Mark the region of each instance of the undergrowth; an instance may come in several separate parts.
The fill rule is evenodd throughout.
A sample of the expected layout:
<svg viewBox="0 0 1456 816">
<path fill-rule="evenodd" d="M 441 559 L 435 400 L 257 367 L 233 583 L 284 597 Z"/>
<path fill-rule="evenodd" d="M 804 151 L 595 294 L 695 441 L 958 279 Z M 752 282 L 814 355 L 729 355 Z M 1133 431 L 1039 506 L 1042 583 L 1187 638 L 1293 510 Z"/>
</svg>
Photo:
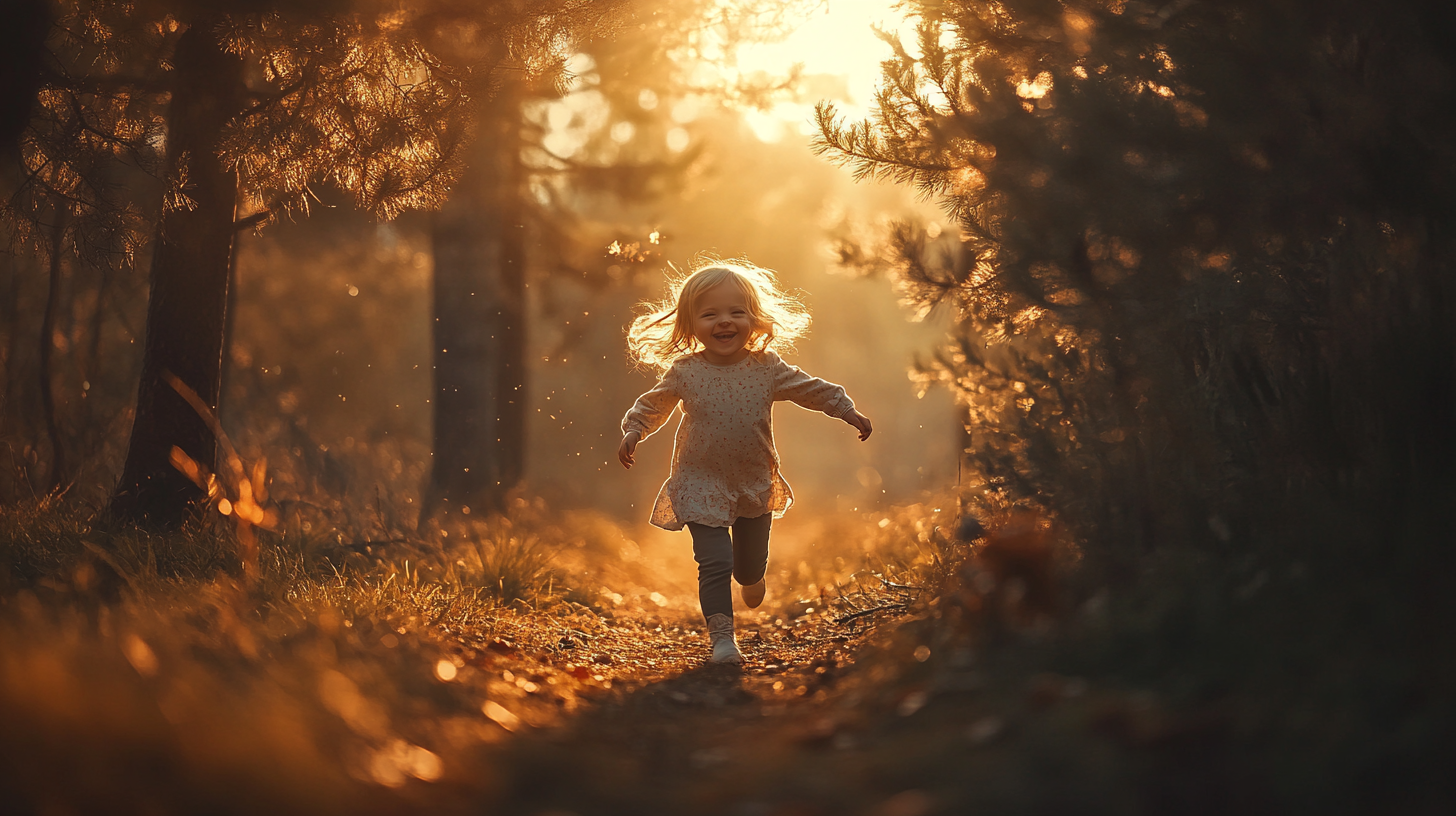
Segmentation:
<svg viewBox="0 0 1456 816">
<path fill-rule="evenodd" d="M 798 559 L 782 549 L 771 567 L 772 603 L 758 616 L 773 639 L 751 643 L 777 665 L 815 644 L 852 644 L 853 659 L 796 667 L 811 681 L 798 688 L 811 744 L 859 746 L 891 777 L 916 786 L 948 813 L 964 807 L 1003 812 L 1123 812 L 1284 812 L 1314 804 L 1328 812 L 1421 812 L 1453 799 L 1440 771 L 1456 758 L 1452 743 L 1450 599 L 1399 589 L 1424 586 L 1411 573 L 1440 566 L 1394 557 L 1407 548 L 1357 547 L 1374 532 L 1339 513 L 1277 545 L 1241 541 L 1230 555 L 1170 546 L 1143 557 L 1136 581 L 1103 573 L 1059 523 L 993 494 L 821 519 L 800 532 Z M 50 500 L 0 509 L 3 586 L 0 595 L 0 756 L 14 801 L 86 811 L 124 797 L 160 812 L 351 812 L 371 801 L 387 812 L 490 798 L 480 754 L 534 726 L 562 725 L 584 703 L 664 677 L 693 677 L 703 639 L 691 600 L 664 585 L 661 570 L 620 525 L 594 513 L 555 513 L 523 500 L 507 518 L 455 523 L 444 533 L 358 547 L 341 535 L 288 527 L 262 537 L 257 574 L 242 572 L 226 527 L 202 518 L 172 537 L 108 529 L 74 505 Z M 1428 538 L 1449 527 L 1433 505 L 1386 532 Z M 831 776 L 843 772 L 833 753 L 794 756 Z M 668 648 L 689 656 L 685 665 L 663 660 Z"/>
<path fill-rule="evenodd" d="M 507 518 L 458 520 L 418 535 L 365 542 L 339 529 L 284 518 L 276 532 L 259 532 L 256 570 L 244 570 L 228 520 L 209 509 L 169 536 L 107 525 L 89 507 L 50 497 L 0 508 L 0 716 L 8 725 L 0 742 L 1 788 L 28 807 L 91 811 L 121 799 L 160 812 L 351 812 L 369 797 L 389 792 L 398 808 L 472 767 L 467 757 L 529 721 L 547 725 L 581 701 L 656 664 L 632 630 L 612 627 L 619 615 L 666 614 L 691 621 L 687 598 L 663 584 L 660 568 L 617 523 L 594 513 L 548 513 L 543 505 L 519 500 Z M 784 565 L 780 588 L 802 577 L 821 593 L 782 598 L 786 633 L 817 604 L 822 614 L 853 614 L 915 583 L 916 559 L 904 557 L 892 536 L 913 530 L 915 511 L 897 511 L 871 537 L 844 525 L 821 534 L 821 561 Z M 846 630 L 863 632 L 905 610 L 904 604 L 857 617 Z M 705 644 L 677 623 L 666 634 Z"/>
</svg>

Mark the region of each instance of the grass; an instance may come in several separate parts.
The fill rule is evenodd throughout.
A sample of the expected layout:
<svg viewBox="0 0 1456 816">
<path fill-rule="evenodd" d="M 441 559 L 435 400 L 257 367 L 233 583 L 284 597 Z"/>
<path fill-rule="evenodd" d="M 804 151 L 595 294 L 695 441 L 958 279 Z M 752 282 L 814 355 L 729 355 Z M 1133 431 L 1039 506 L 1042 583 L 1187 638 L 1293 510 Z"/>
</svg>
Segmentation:
<svg viewBox="0 0 1456 816">
<path fill-rule="evenodd" d="M 199 519 L 171 537 L 100 527 L 79 509 L 50 498 L 0 510 L 4 592 L 0 597 L 0 706 L 9 725 L 1 742 L 10 792 L 39 811 L 56 804 L 89 812 L 117 798 L 170 812 L 349 811 L 376 785 L 399 787 L 408 779 L 439 779 L 439 752 L 460 740 L 446 729 L 451 717 L 480 710 L 439 678 L 469 670 L 457 654 L 469 645 L 487 648 L 506 634 L 516 647 L 554 634 L 549 612 L 530 628 L 502 604 L 501 588 L 517 591 L 531 585 L 535 574 L 509 572 L 523 562 L 492 559 L 494 586 L 468 582 L 438 556 L 428 563 L 319 557 L 319 541 L 287 535 L 265 540 L 257 579 L 245 582 L 227 527 Z"/>
<path fill-rule="evenodd" d="M 124 801 L 155 812 L 325 812 L 409 808 L 465 788 L 480 797 L 474 755 L 526 726 L 555 724 L 589 698 L 697 666 L 705 636 L 680 609 L 687 600 L 660 583 L 659 564 L 617 524 L 594 514 L 551 514 L 523 502 L 511 517 L 461 526 L 454 535 L 358 547 L 337 531 L 284 523 L 276 534 L 262 534 L 256 572 L 245 575 L 229 525 L 202 514 L 173 536 L 104 527 L 83 507 L 48 497 L 0 510 L 0 716 L 9 724 L 0 742 L 4 796 L 27 810 L 99 811 Z M 884 585 L 853 579 L 859 563 L 882 550 L 883 541 L 808 577 L 830 587 L 838 570 L 842 605 L 873 603 Z M 803 562 L 786 567 L 779 586 L 801 577 Z M 800 602 L 782 629 L 789 632 L 807 607 Z M 901 577 L 904 566 L 886 565 L 877 573 Z M 852 628 L 863 633 L 876 622 L 866 616 Z M 833 530 L 824 543 L 850 540 Z"/>
<path fill-rule="evenodd" d="M 663 576 L 663 554 L 606 518 L 521 504 L 509 519 L 456 528 L 450 536 L 359 548 L 340 543 L 354 537 L 288 528 L 262 537 L 257 578 L 244 581 L 226 528 L 202 519 L 172 537 L 101 528 L 76 506 L 48 499 L 0 509 L 4 578 L 0 606 L 0 794 L 22 812 L 412 812 L 423 810 L 738 812 L 747 807 L 797 807 L 805 812 L 1206 813 L 1229 812 L 1436 812 L 1456 798 L 1441 775 L 1453 758 L 1452 642 L 1439 605 L 1393 592 L 1414 565 L 1347 552 L 1316 563 L 1300 545 L 1230 557 L 1168 548 L 1145 559 L 1135 583 L 1098 578 L 1056 524 L 997 505 L 977 507 L 989 536 L 964 542 L 952 501 L 801 522 L 777 533 L 768 607 L 738 616 L 750 666 L 741 676 L 704 673 L 705 640 L 690 591 Z M 736 782 L 725 787 L 703 768 L 719 768 Z"/>
</svg>

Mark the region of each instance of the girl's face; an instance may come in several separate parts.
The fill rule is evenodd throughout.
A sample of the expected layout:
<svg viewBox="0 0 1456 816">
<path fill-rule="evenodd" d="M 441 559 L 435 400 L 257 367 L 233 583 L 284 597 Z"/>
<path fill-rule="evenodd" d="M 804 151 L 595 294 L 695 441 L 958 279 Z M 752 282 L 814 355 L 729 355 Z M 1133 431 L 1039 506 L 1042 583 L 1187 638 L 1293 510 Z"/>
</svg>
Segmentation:
<svg viewBox="0 0 1456 816">
<path fill-rule="evenodd" d="M 701 293 L 694 304 L 693 323 L 694 337 L 705 346 L 703 354 L 708 362 L 719 365 L 730 365 L 743 359 L 749 354 L 747 345 L 751 337 L 754 322 L 750 312 L 745 294 L 736 282 L 729 280 Z"/>
</svg>

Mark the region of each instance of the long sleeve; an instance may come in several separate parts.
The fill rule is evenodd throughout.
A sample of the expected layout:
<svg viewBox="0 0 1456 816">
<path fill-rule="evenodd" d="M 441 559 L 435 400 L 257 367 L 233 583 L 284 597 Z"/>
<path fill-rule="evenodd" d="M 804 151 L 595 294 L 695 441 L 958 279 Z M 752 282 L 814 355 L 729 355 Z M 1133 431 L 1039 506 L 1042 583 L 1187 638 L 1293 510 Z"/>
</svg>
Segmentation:
<svg viewBox="0 0 1456 816">
<path fill-rule="evenodd" d="M 641 395 L 624 417 L 621 424 L 623 434 L 635 431 L 644 439 L 662 427 L 669 419 L 681 399 L 681 394 L 677 383 L 676 368 L 668 370 L 652 389 Z"/>
<path fill-rule="evenodd" d="M 774 371 L 774 400 L 787 400 L 811 410 L 820 411 L 833 417 L 842 418 L 854 411 L 854 404 L 842 386 L 807 374 L 797 367 L 787 364 L 775 355 L 773 359 Z"/>
</svg>

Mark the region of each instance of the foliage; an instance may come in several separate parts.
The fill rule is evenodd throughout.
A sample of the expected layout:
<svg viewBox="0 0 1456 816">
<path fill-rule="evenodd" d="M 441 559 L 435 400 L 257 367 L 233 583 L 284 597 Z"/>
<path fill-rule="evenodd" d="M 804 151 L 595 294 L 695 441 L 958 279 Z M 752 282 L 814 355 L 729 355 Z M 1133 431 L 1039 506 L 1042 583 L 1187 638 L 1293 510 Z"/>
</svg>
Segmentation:
<svg viewBox="0 0 1456 816">
<path fill-rule="evenodd" d="M 286 12 L 232 17 L 227 46 L 259 67 L 258 101 L 240 117 L 223 142 L 221 153 L 239 169 L 246 205 L 269 221 L 286 212 L 308 210 L 312 183 L 324 178 L 352 196 L 355 205 L 387 221 L 410 209 L 437 209 L 460 173 L 460 151 L 469 140 L 473 103 L 496 92 L 505 75 L 519 75 L 530 81 L 556 87 L 566 82 L 565 60 L 572 45 L 610 26 L 619 3 L 587 3 L 576 0 L 543 0 L 527 3 L 489 3 L 470 8 L 442 1 L 406 8 L 365 2 L 352 12 L 319 20 Z"/>
<path fill-rule="evenodd" d="M 7 172 L 6 199 L 0 206 L 0 223 L 8 229 L 12 242 L 43 254 L 59 243 L 46 227 L 64 230 L 63 238 L 89 264 L 115 268 L 129 267 L 145 242 L 147 205 L 137 202 L 137 188 L 162 174 L 157 145 L 163 143 L 165 98 L 159 84 L 166 67 L 157 57 L 175 42 L 178 26 L 174 18 L 147 19 L 116 3 L 62 3 L 50 36 L 45 76 L 20 146 L 21 165 L 12 179 Z"/>
<path fill-rule="evenodd" d="M 1178 541 L 1216 548 L 1279 535 L 1306 518 L 1342 505 L 1398 516 L 1452 476 L 1453 349 L 1451 339 L 1451 162 L 1453 62 L 1435 32 L 1449 25 L 1449 13 L 1434 4 L 1208 3 L 1028 2 L 985 3 L 910 3 L 922 22 L 915 47 L 895 42 L 873 121 L 845 124 L 828 104 L 819 108 L 820 150 L 864 176 L 905 182 L 944 204 L 960 235 L 937 235 L 903 224 L 890 239 L 895 269 L 917 303 L 955 308 L 961 329 L 920 376 L 952 386 L 968 409 L 969 458 L 986 487 L 1046 506 L 1095 543 L 1090 554 L 1119 558 Z"/>
<path fill-rule="evenodd" d="M 921 22 L 917 43 L 895 45 L 872 121 L 844 124 L 829 105 L 819 107 L 820 150 L 865 177 L 906 183 L 943 204 L 954 231 L 901 223 L 872 248 L 842 243 L 843 266 L 894 273 L 915 307 L 954 309 L 956 332 L 917 377 L 952 387 L 966 409 L 970 507 L 1035 506 L 1080 545 L 1082 568 L 1071 573 L 1049 632 L 1008 619 L 1018 636 L 988 652 L 985 674 L 1060 670 L 1014 690 L 1060 702 L 1100 686 L 1095 702 L 1043 703 L 1155 758 L 1150 809 L 1175 812 L 1263 807 L 1415 811 L 1450 798 L 1441 767 L 1450 755 L 1452 716 L 1441 689 L 1449 676 L 1452 460 L 1456 386 L 1452 158 L 1456 59 L 1437 31 L 1450 30 L 1450 10 L 1437 4 L 1036 2 L 970 3 L 908 3 Z M 1044 548 L 1019 546 L 997 557 L 1008 524 L 950 577 L 939 617 L 911 625 L 938 664 L 941 642 L 985 638 L 1003 599 L 1029 600 L 1037 573 L 1007 569 Z M 1016 810 L 1067 809 L 1055 792 L 1007 796 Z M 1028 732 L 1016 736 L 1025 761 L 1044 750 Z M 1027 592 L 1007 593 L 1012 574 Z"/>
<path fill-rule="evenodd" d="M 470 582 L 483 588 L 505 602 L 533 599 L 550 592 L 558 578 L 551 569 L 553 557 L 551 545 L 543 541 L 529 529 L 523 529 L 507 516 L 498 516 L 486 522 L 474 524 L 468 539 L 475 563 L 465 563 L 464 569 Z"/>
<path fill-rule="evenodd" d="M 408 209 L 437 207 L 458 172 L 457 152 L 466 138 L 471 93 L 489 94 L 492 72 L 504 69 L 560 83 L 567 46 L 574 40 L 608 24 L 613 5 L 550 1 L 465 8 L 438 2 L 408 12 L 383 3 L 304 3 L 287 12 L 236 13 L 223 19 L 227 49 L 249 60 L 253 104 L 239 114 L 220 146 L 224 160 L 240 171 L 242 205 L 255 225 L 293 211 L 307 212 L 315 184 L 327 180 L 350 194 L 357 206 L 387 220 Z M 62 202 L 74 219 L 67 229 L 88 262 L 128 262 L 145 241 L 147 220 L 156 213 L 122 178 L 139 174 L 160 175 L 173 46 L 191 21 L 187 4 L 101 2 L 62 2 L 49 44 L 49 62 L 33 120 L 22 141 L 24 168 L 0 214 L 15 239 L 40 249 L 49 240 L 35 230 Z M 165 206 L 188 207 L 186 163 L 166 181 Z M 488 80 L 467 89 L 469 75 Z"/>
<path fill-rule="evenodd" d="M 42 83 L 13 167 L 0 168 L 0 227 L 16 251 L 6 304 L 8 316 L 20 317 L 34 303 L 30 257 L 58 254 L 44 311 L 56 334 L 37 345 L 64 358 L 31 379 L 20 319 L 6 321 L 4 401 L 25 407 L 40 392 L 53 449 L 42 486 L 79 475 L 59 468 L 66 447 L 89 468 L 109 469 L 114 428 L 99 428 L 98 413 L 126 424 L 125 404 L 134 388 L 134 345 L 142 336 L 137 301 L 146 296 L 131 269 L 149 250 L 165 212 L 195 208 L 197 156 L 167 156 L 169 104 L 178 79 L 173 63 L 178 40 L 192 26 L 215 26 L 229 48 L 246 63 L 246 100 L 217 139 L 222 161 L 239 174 L 239 229 L 306 212 L 330 185 L 348 201 L 379 219 L 440 205 L 455 179 L 474 104 L 489 96 L 502 74 L 523 74 L 533 81 L 559 84 L 564 57 L 575 41 L 605 27 L 620 4 L 572 0 L 487 4 L 424 3 L 407 10 L 389 2 L 317 0 L 286 4 L 251 2 L 215 9 L 182 0 L 133 3 L 69 0 L 53 3 L 56 22 L 43 46 Z M 42 460 L 35 445 L 17 446 L 22 483 L 35 477 L 28 466 Z M 6 430 L 28 435 L 29 410 L 5 411 Z M 224 194 L 222 219 L 233 209 Z"/>
<path fill-rule="evenodd" d="M 139 576 L 205 578 L 220 570 L 239 567 L 237 550 L 201 512 L 175 534 L 166 537 L 134 529 L 112 529 L 58 492 L 29 501 L 0 503 L 0 583 L 6 590 L 42 584 L 58 587 L 79 587 L 81 591 L 113 599 L 123 587 L 134 585 Z"/>
<path fill-rule="evenodd" d="M 267 90 L 259 92 L 259 100 L 239 117 L 221 142 L 221 153 L 239 172 L 244 208 L 273 217 L 295 211 L 308 212 L 311 184 L 324 177 L 352 195 L 355 205 L 390 220 L 406 209 L 438 207 L 457 172 L 457 152 L 466 135 L 466 92 L 458 74 L 423 47 L 412 31 L 387 18 L 368 22 L 356 18 L 325 25 L 309 25 L 277 15 L 234 19 L 226 37 L 227 48 L 259 66 Z"/>
</svg>

